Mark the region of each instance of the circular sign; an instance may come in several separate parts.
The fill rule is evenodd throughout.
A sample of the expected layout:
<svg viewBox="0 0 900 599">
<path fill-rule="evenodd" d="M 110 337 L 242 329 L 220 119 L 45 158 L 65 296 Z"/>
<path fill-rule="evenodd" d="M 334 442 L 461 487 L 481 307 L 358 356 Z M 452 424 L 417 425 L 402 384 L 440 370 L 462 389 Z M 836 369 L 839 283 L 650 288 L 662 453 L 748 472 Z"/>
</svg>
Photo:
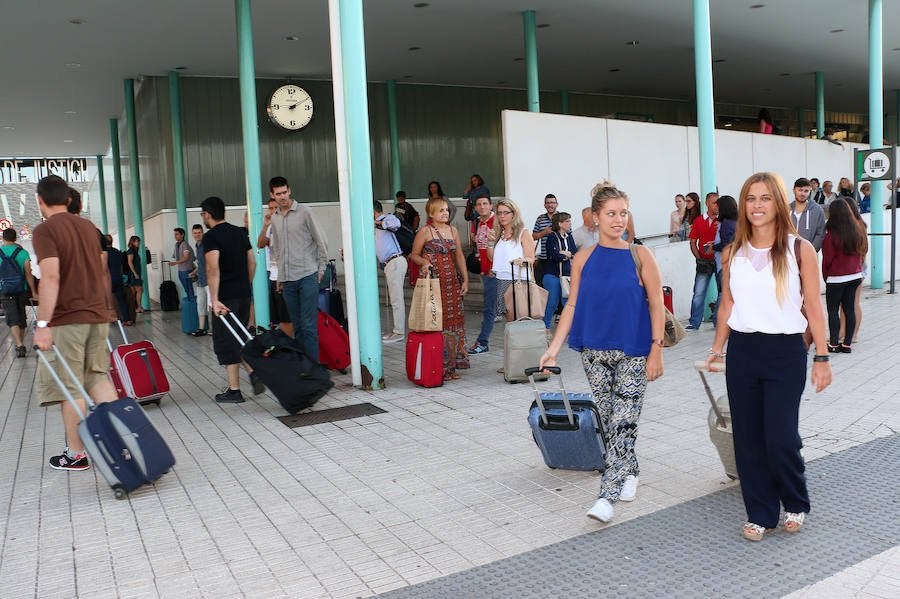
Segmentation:
<svg viewBox="0 0 900 599">
<path fill-rule="evenodd" d="M 12 227 L 14 225 L 13 224 L 10 219 L 6 218 L 0 218 L 0 230 L 5 230 Z"/>
<path fill-rule="evenodd" d="M 863 165 L 864 172 L 867 177 L 875 179 L 881 178 L 889 172 L 891 167 L 891 160 L 889 156 L 883 152 L 871 152 L 865 157 Z"/>
</svg>

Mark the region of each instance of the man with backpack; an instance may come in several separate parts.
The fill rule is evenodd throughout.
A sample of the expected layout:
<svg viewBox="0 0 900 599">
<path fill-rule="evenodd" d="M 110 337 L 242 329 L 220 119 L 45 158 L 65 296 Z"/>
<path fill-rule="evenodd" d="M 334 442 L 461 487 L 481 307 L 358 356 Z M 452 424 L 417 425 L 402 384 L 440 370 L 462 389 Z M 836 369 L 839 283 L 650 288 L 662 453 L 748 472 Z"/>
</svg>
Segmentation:
<svg viewBox="0 0 900 599">
<path fill-rule="evenodd" d="M 392 333 L 383 336 L 383 342 L 392 343 L 402 340 L 405 336 L 406 322 L 404 291 L 404 281 L 408 267 L 407 259 L 396 234 L 402 227 L 400 219 L 396 216 L 384 213 L 382 203 L 377 200 L 373 201 L 376 250 L 376 255 L 379 265 L 384 270 L 389 299 L 392 307 L 393 327 Z"/>
<path fill-rule="evenodd" d="M 24 344 L 24 338 L 27 327 L 26 309 L 27 293 L 29 289 L 32 295 L 36 295 L 34 280 L 31 269 L 30 257 L 27 251 L 16 243 L 17 237 L 15 229 L 11 227 L 4 230 L 2 234 L 3 243 L 0 247 L 0 296 L 5 314 L 6 323 L 9 327 L 16 346 L 16 356 L 22 358 L 26 356 L 26 348 Z"/>
</svg>

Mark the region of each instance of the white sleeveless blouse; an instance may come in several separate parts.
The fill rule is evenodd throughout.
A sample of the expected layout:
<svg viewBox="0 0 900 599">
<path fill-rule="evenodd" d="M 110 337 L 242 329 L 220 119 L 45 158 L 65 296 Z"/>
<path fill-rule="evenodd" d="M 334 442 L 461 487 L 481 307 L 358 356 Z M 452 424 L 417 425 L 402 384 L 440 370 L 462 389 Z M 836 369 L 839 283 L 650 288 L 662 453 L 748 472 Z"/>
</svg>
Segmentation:
<svg viewBox="0 0 900 599">
<path fill-rule="evenodd" d="M 515 239 L 505 240 L 501 239 L 496 242 L 494 249 L 492 268 L 496 274 L 496 278 L 500 280 L 513 280 L 513 269 L 510 264 L 512 260 L 524 258 L 524 254 L 520 235 L 520 239 Z M 525 269 L 521 268 L 516 268 L 516 274 L 515 278 L 521 280 L 525 280 Z"/>
<path fill-rule="evenodd" d="M 776 284 L 768 248 L 758 249 L 747 244 L 739 249 L 731 262 L 729 284 L 734 303 L 727 325 L 733 330 L 746 333 L 785 334 L 803 333 L 807 327 L 807 321 L 800 311 L 803 304 L 798 264 L 793 252 L 795 235 L 788 235 L 788 266 L 787 293 L 781 304 L 777 301 Z"/>
</svg>

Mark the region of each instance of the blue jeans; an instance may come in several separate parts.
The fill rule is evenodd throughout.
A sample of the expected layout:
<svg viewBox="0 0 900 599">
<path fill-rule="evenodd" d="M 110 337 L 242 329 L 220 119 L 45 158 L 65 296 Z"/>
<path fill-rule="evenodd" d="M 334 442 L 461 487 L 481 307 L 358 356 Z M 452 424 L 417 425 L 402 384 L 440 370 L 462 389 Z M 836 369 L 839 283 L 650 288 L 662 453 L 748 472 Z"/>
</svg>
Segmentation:
<svg viewBox="0 0 900 599">
<path fill-rule="evenodd" d="M 554 315 L 561 302 L 564 307 L 567 301 L 561 297 L 561 286 L 559 277 L 553 274 L 545 274 L 543 277 L 543 288 L 548 291 L 548 301 L 545 309 L 544 320 L 545 328 L 550 329 L 552 325 Z"/>
<path fill-rule="evenodd" d="M 496 315 L 498 282 L 494 276 L 482 275 L 483 291 L 483 315 L 481 329 L 477 339 L 477 343 L 486 347 L 489 345 L 489 340 L 494 324 L 494 319 Z"/>
<path fill-rule="evenodd" d="M 702 322 L 705 306 L 705 299 L 707 294 L 709 283 L 713 275 L 712 273 L 705 274 L 700 272 L 696 272 L 691 307 L 691 313 L 689 323 L 693 328 L 698 328 Z"/>
<path fill-rule="evenodd" d="M 191 300 L 195 300 L 195 293 L 193 288 L 193 284 L 189 276 L 189 271 L 178 271 L 179 280 L 185 293 L 185 299 Z"/>
<path fill-rule="evenodd" d="M 305 352 L 310 359 L 318 364 L 319 356 L 317 327 L 318 297 L 319 289 L 317 272 L 295 281 L 284 281 L 283 286 L 283 296 L 295 333 L 295 338 L 302 340 Z"/>
</svg>

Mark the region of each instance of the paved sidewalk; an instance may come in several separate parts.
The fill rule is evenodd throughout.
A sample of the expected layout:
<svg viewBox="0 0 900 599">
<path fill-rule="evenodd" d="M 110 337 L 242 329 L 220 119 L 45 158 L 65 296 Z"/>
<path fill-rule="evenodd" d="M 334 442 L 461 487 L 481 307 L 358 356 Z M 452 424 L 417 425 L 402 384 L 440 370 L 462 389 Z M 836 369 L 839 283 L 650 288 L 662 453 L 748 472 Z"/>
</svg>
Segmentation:
<svg viewBox="0 0 900 599">
<path fill-rule="evenodd" d="M 505 384 L 495 370 L 502 365 L 502 326 L 496 327 L 489 354 L 473 357 L 473 367 L 458 380 L 436 389 L 421 389 L 406 382 L 402 343 L 385 345 L 386 391 L 367 392 L 352 388 L 347 375 L 336 375 L 337 386 L 315 409 L 371 402 L 387 413 L 290 430 L 274 417 L 285 414 L 268 394 L 239 405 L 218 406 L 211 398 L 224 384 L 224 372 L 215 363 L 209 340 L 180 334 L 178 313 L 155 312 L 131 334 L 151 338 L 163 352 L 173 390 L 160 406 L 147 409 L 174 451 L 179 464 L 155 486 L 118 502 L 95 470 L 69 474 L 48 469 L 45 461 L 64 446 L 59 410 L 44 411 L 31 398 L 35 359 L 16 360 L 5 328 L 0 329 L 0 475 L 7 482 L 0 489 L 0 595 L 12 597 L 365 597 L 436 579 L 591 533 L 601 536 L 624 522 L 639 529 L 646 516 L 724 490 L 736 494 L 737 483 L 727 480 L 706 432 L 707 402 L 692 362 L 703 358 L 712 338 L 711 324 L 665 352 L 666 376 L 649 386 L 636 447 L 643 472 L 637 501 L 617 505 L 615 524 L 604 527 L 583 516 L 597 494 L 598 475 L 545 468 L 524 419 L 532 397 L 527 386 Z M 835 383 L 821 395 L 808 391 L 800 408 L 806 459 L 826 458 L 900 431 L 900 373 L 891 358 L 900 350 L 897 297 L 866 291 L 860 341 L 852 354 L 834 356 Z M 793 594 L 798 597 L 898 597 L 900 553 L 891 549 L 840 571 L 821 571 L 821 580 Z M 567 352 L 562 361 L 567 388 L 588 389 L 577 353 Z M 877 472 L 845 472 L 852 485 L 879 485 L 882 480 Z M 832 501 L 827 487 L 814 494 L 810 528 L 816 526 L 816 502 Z M 744 513 L 736 508 L 725 533 L 738 535 Z M 602 556 L 585 556 L 585 568 L 603 570 Z M 759 553 L 774 551 L 776 544 L 752 545 Z M 723 390 L 725 380 L 713 375 L 711 384 Z M 473 340 L 479 317 L 468 318 Z M 871 513 L 874 528 L 887 514 Z M 559 588 L 549 596 L 578 593 Z"/>
</svg>

